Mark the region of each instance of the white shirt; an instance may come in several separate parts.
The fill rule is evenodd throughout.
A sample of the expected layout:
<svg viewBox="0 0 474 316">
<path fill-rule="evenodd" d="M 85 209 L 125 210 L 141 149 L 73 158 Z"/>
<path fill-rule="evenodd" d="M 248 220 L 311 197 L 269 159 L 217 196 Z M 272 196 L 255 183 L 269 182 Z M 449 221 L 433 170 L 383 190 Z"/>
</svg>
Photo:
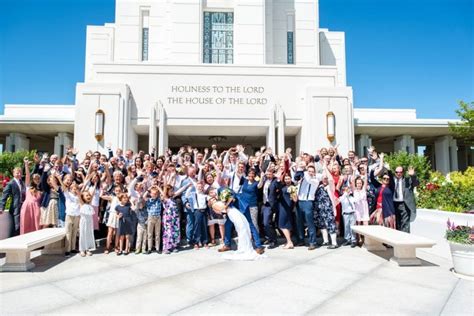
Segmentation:
<svg viewBox="0 0 474 316">
<path fill-rule="evenodd" d="M 399 178 L 394 178 L 395 184 L 395 189 L 398 193 L 398 198 L 396 198 L 395 192 L 394 195 L 394 201 L 398 202 L 402 202 L 404 201 L 403 196 L 403 185 L 402 181 L 404 180 L 403 178 L 397 179 Z"/>
<path fill-rule="evenodd" d="M 16 183 L 18 186 L 20 190 L 21 193 L 23 189 L 23 188 L 20 182 L 21 181 L 16 178 L 13 178 Z"/>
<path fill-rule="evenodd" d="M 311 201 L 315 199 L 315 193 L 322 177 L 322 174 L 318 174 L 314 177 L 311 177 L 307 171 L 305 171 L 303 180 L 300 182 L 298 190 L 298 200 L 303 201 Z"/>
<path fill-rule="evenodd" d="M 194 194 L 194 204 L 193 206 L 195 210 L 205 209 L 207 207 L 206 200 L 207 195 L 201 192 L 197 192 L 197 190 Z"/>
<path fill-rule="evenodd" d="M 353 197 L 346 193 L 345 193 L 340 197 L 340 201 L 343 215 L 344 214 L 350 214 L 355 212 L 355 203 L 354 205 L 355 200 L 354 197 Z"/>
<path fill-rule="evenodd" d="M 241 187 L 240 183 L 241 175 L 240 175 L 235 171 L 225 171 L 224 176 L 224 178 L 226 178 L 230 179 L 229 186 L 229 188 L 233 190 L 235 192 L 239 192 L 239 191 Z"/>
<path fill-rule="evenodd" d="M 264 184 L 263 191 L 263 202 L 266 203 L 268 202 L 268 195 L 269 187 L 272 181 L 273 180 L 266 180 Z"/>
<path fill-rule="evenodd" d="M 79 196 L 75 195 L 70 192 L 66 191 L 65 193 L 64 191 L 65 201 L 66 211 L 66 215 L 73 216 L 78 216 L 80 215 L 80 211 Z"/>
</svg>

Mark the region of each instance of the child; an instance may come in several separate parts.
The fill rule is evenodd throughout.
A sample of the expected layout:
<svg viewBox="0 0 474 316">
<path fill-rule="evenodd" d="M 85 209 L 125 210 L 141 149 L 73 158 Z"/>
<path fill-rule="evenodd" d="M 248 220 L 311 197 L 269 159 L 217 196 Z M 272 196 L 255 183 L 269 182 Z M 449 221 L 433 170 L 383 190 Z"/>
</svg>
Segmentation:
<svg viewBox="0 0 474 316">
<path fill-rule="evenodd" d="M 85 258 L 86 254 L 91 257 L 93 251 L 95 250 L 94 227 L 93 221 L 94 209 L 92 205 L 90 204 L 93 198 L 91 193 L 87 191 L 81 193 L 81 197 L 80 217 L 79 232 L 79 245 L 80 255 Z"/>
<path fill-rule="evenodd" d="M 176 252 L 178 251 L 177 247 L 179 243 L 180 239 L 180 230 L 179 213 L 175 203 L 172 198 L 173 194 L 172 187 L 169 185 L 167 185 L 163 193 L 162 198 L 164 208 L 163 215 L 163 254 L 170 254 L 171 251 Z"/>
<path fill-rule="evenodd" d="M 132 232 L 132 224 L 131 205 L 129 202 L 129 196 L 125 193 L 121 193 L 119 196 L 119 204 L 115 208 L 119 222 L 118 230 L 119 240 L 119 252 L 117 252 L 117 255 L 122 255 L 120 254 L 128 255 L 130 251 L 130 236 Z"/>
<path fill-rule="evenodd" d="M 102 195 L 101 198 L 105 200 L 109 201 L 108 218 L 106 224 L 108 228 L 106 247 L 104 253 L 109 254 L 112 244 L 113 239 L 116 252 L 118 252 L 118 240 L 117 236 L 116 231 L 118 227 L 118 222 L 117 213 L 115 208 L 119 203 L 118 197 L 123 191 L 122 187 L 117 185 L 114 188 L 112 195 Z"/>
<path fill-rule="evenodd" d="M 369 217 L 369 209 L 367 195 L 367 186 L 368 188 L 367 176 L 363 177 L 359 176 L 354 181 L 352 184 L 354 197 L 355 209 L 355 213 L 357 225 L 368 225 Z M 363 235 L 359 235 L 359 244 L 362 244 Z M 362 165 L 362 170 L 366 170 L 366 166 Z"/>
<path fill-rule="evenodd" d="M 155 246 L 156 252 L 159 252 L 160 244 L 161 220 L 161 211 L 162 205 L 161 200 L 159 196 L 161 189 L 157 186 L 152 186 L 149 191 L 149 197 L 146 201 L 145 208 L 147 212 L 148 217 L 147 230 L 148 250 L 147 254 L 151 253 L 153 245 L 153 237 L 155 234 Z"/>
<path fill-rule="evenodd" d="M 146 208 L 144 208 L 143 198 L 141 192 L 139 196 L 140 197 L 131 199 L 132 203 L 132 210 L 136 213 L 137 221 L 137 237 L 135 249 L 135 254 L 143 253 L 144 254 L 148 252 L 146 248 L 147 244 L 147 228 L 148 214 Z"/>
<path fill-rule="evenodd" d="M 344 233 L 345 243 L 342 245 L 344 246 L 352 245 L 351 246 L 353 249 L 356 245 L 356 236 L 352 231 L 351 226 L 356 225 L 355 206 L 355 202 L 354 198 L 351 194 L 349 186 L 345 186 L 343 190 L 343 195 L 339 199 L 341 205 L 343 217 L 344 225 Z"/>
<path fill-rule="evenodd" d="M 76 249 L 76 245 L 77 233 L 78 233 L 81 215 L 80 210 L 81 206 L 79 202 L 79 195 L 78 197 L 79 189 L 77 183 L 72 183 L 69 187 L 64 190 L 65 201 L 66 209 L 66 219 L 65 223 L 66 231 L 66 249 L 65 256 L 69 258 L 71 251 L 77 253 Z"/>
<path fill-rule="evenodd" d="M 49 188 L 43 198 L 43 201 L 41 209 L 41 215 L 40 224 L 44 227 L 55 227 L 58 225 L 59 209 L 59 203 L 58 205 L 60 191 L 61 191 L 60 185 L 56 176 L 56 173 L 52 173 L 47 179 L 47 183 Z"/>
</svg>

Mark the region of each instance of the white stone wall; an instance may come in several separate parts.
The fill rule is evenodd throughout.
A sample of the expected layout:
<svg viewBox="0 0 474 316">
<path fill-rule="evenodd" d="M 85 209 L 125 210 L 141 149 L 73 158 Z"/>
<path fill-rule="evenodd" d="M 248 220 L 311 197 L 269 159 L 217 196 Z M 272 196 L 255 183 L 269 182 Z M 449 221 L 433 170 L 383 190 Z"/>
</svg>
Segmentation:
<svg viewBox="0 0 474 316">
<path fill-rule="evenodd" d="M 287 14 L 295 15 L 295 64 L 316 66 L 320 64 L 319 51 L 319 21 L 317 0 L 176 0 L 116 0 L 115 24 L 109 23 L 103 26 L 89 26 L 87 30 L 86 61 L 86 81 L 91 78 L 91 67 L 96 62 L 142 62 L 142 31 L 143 21 L 142 14 L 144 10 L 149 12 L 149 55 L 147 63 L 189 64 L 202 64 L 202 45 L 203 11 L 234 11 L 234 63 L 244 65 L 287 64 Z"/>
<path fill-rule="evenodd" d="M 345 32 L 330 32 L 326 29 L 321 31 L 319 35 L 320 53 L 320 61 L 321 65 L 336 66 L 338 70 L 338 86 L 346 86 L 346 67 L 345 44 Z"/>
<path fill-rule="evenodd" d="M 79 83 L 76 88 L 76 98 L 74 134 L 74 145 L 80 152 L 81 157 L 90 149 L 105 152 L 108 144 L 115 148 L 131 148 L 136 149 L 137 143 L 137 136 L 132 127 L 132 117 L 134 104 L 128 86 L 124 84 L 97 84 L 89 83 L 83 84 Z M 95 112 L 99 109 L 105 112 L 104 129 L 104 139 L 98 143 L 95 137 Z"/>
</svg>

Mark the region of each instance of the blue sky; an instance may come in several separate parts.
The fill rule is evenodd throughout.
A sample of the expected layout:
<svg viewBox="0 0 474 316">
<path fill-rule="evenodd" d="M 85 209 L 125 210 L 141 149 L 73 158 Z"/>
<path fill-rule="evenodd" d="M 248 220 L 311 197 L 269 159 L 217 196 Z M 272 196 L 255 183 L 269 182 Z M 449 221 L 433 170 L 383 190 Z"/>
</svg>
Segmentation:
<svg viewBox="0 0 474 316">
<path fill-rule="evenodd" d="M 458 100 L 474 101 L 473 0 L 320 0 L 320 27 L 346 32 L 347 82 L 354 88 L 354 102 L 356 107 L 405 108 L 417 108 L 419 118 L 454 118 Z M 99 25 L 114 21 L 114 0 L 0 0 L 0 112 L 4 103 L 74 104 L 75 84 L 84 80 L 85 25 Z"/>
</svg>

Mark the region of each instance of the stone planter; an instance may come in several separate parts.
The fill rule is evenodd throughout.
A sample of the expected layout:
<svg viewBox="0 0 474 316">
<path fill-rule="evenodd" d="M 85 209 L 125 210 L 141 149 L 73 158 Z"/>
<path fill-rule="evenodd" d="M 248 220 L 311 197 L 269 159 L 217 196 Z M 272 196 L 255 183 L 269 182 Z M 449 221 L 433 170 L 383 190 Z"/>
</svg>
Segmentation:
<svg viewBox="0 0 474 316">
<path fill-rule="evenodd" d="M 474 245 L 468 245 L 450 242 L 449 241 L 454 268 L 454 272 L 461 275 L 469 277 L 474 277 Z"/>
<path fill-rule="evenodd" d="M 10 237 L 10 235 L 13 223 L 12 219 L 9 213 L 7 212 L 2 212 L 4 213 L 0 214 L 0 240 L 2 240 Z"/>
</svg>

